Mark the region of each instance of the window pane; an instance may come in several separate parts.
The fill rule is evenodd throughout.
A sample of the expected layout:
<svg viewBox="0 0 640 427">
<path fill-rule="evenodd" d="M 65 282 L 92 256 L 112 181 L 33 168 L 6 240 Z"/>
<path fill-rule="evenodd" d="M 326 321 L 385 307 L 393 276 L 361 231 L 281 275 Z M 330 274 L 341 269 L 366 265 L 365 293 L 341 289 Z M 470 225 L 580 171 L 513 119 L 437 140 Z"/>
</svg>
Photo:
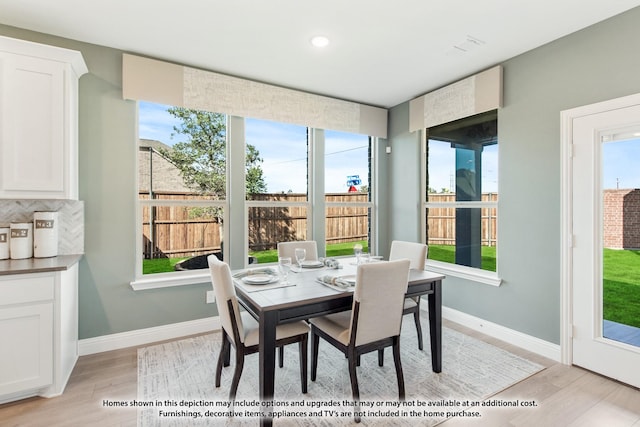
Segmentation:
<svg viewBox="0 0 640 427">
<path fill-rule="evenodd" d="M 139 150 L 138 154 L 139 200 L 174 201 L 184 204 L 169 206 L 141 206 L 141 224 L 143 244 L 143 274 L 167 272 L 178 270 L 207 268 L 206 256 L 212 253 L 222 254 L 222 227 L 223 209 L 219 207 L 201 205 L 184 205 L 185 201 L 218 201 L 226 199 L 226 115 L 144 102 L 139 102 Z"/>
<path fill-rule="evenodd" d="M 222 224 L 223 212 L 222 208 L 206 207 L 172 206 L 142 206 L 143 274 L 169 272 L 184 269 L 192 269 L 207 268 L 206 261 L 206 256 L 212 253 L 222 253 Z M 175 267 L 180 261 L 184 262 Z"/>
<path fill-rule="evenodd" d="M 368 249 L 370 233 L 370 208 L 366 206 L 350 206 L 341 204 L 360 203 L 366 203 L 370 201 L 371 154 L 371 138 L 365 135 L 354 134 L 334 131 L 325 131 L 325 200 L 327 204 L 325 233 L 326 237 L 326 252 L 327 256 L 353 255 L 353 245 L 358 242 Z M 329 206 L 333 203 L 340 203 L 342 206 Z"/>
<path fill-rule="evenodd" d="M 307 240 L 307 208 L 302 206 L 291 206 L 284 205 L 275 207 L 248 207 L 249 235 L 249 255 L 255 257 L 258 263 L 277 262 L 277 243 L 286 241 Z M 302 201 L 306 200 L 306 195 L 285 194 L 272 196 L 272 200 L 287 201 Z"/>
<path fill-rule="evenodd" d="M 307 127 L 254 119 L 245 119 L 245 129 L 247 149 L 247 199 L 252 201 L 255 194 L 286 194 L 290 193 L 307 194 Z"/>
<path fill-rule="evenodd" d="M 429 207 L 427 211 L 428 243 L 429 247 L 428 254 L 429 259 L 460 265 L 475 267 L 490 271 L 496 271 L 497 223 L 497 208 L 438 208 Z M 479 237 L 479 241 L 467 238 L 461 239 L 455 233 L 460 230 L 472 230 L 474 235 Z M 467 227 L 466 223 L 473 223 L 475 227 Z M 466 225 L 462 227 L 455 226 L 462 222 Z"/>
<path fill-rule="evenodd" d="M 165 193 L 192 193 L 212 195 L 218 201 L 226 198 L 226 118 L 224 114 L 168 106 L 143 102 L 139 102 L 139 190 L 140 194 L 153 195 L 158 192 Z"/>
<path fill-rule="evenodd" d="M 466 202 L 498 202 L 498 156 L 497 113 L 493 111 L 427 129 L 429 139 L 427 145 L 427 192 L 426 199 L 429 204 L 428 211 L 427 238 L 430 245 L 429 253 L 431 258 L 450 263 L 495 271 L 495 252 L 497 208 L 487 208 L 464 206 Z M 432 205 L 444 203 L 444 207 Z M 446 207 L 449 202 L 452 206 Z"/>
<path fill-rule="evenodd" d="M 366 206 L 331 206 L 326 209 L 326 236 L 327 254 L 332 245 L 339 245 L 351 242 L 353 243 L 358 242 L 368 244 L 370 227 L 370 208 Z M 357 193 L 352 194 L 338 195 L 326 195 L 326 202 L 354 202 L 358 201 L 363 202 L 367 202 L 367 194 Z"/>
<path fill-rule="evenodd" d="M 368 194 L 370 178 L 370 140 L 369 136 L 333 131 L 325 131 L 325 193 L 334 193 L 357 192 Z"/>
<path fill-rule="evenodd" d="M 617 131 L 603 137 L 602 152 L 603 216 L 602 221 L 603 248 L 602 283 L 602 317 L 604 337 L 613 340 L 632 345 L 638 345 L 634 338 L 640 335 L 640 255 L 640 197 L 640 130 L 635 126 L 622 132 Z"/>
</svg>

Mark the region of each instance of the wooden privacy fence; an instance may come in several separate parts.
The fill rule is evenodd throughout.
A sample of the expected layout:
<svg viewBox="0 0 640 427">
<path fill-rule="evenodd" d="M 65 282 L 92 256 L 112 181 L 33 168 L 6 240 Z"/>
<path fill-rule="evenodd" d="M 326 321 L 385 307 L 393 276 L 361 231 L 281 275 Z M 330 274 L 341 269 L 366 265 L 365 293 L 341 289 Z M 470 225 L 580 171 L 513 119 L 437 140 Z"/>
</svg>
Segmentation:
<svg viewBox="0 0 640 427">
<path fill-rule="evenodd" d="M 456 240 L 455 225 L 456 211 L 456 207 L 430 207 L 427 211 L 427 217 L 428 243 L 436 245 L 456 245 Z M 485 246 L 495 246 L 497 241 L 497 208 L 470 208 L 480 210 L 481 245 Z M 429 193 L 429 203 L 451 203 L 455 202 L 455 194 L 448 193 L 442 194 Z M 496 202 L 498 199 L 498 193 L 484 193 L 482 196 L 482 202 Z"/>
<path fill-rule="evenodd" d="M 144 258 L 186 257 L 221 251 L 222 225 L 217 218 L 218 212 L 212 208 L 181 206 L 144 206 L 142 212 Z M 248 207 L 249 250 L 254 251 L 275 249 L 279 241 L 303 240 L 307 238 L 307 207 L 286 205 L 275 207 Z M 366 240 L 369 234 L 369 208 L 358 206 L 334 206 L 326 208 L 325 232 L 327 243 L 341 243 Z M 455 208 L 428 208 L 429 244 L 455 244 Z M 496 209 L 482 208 L 482 245 L 493 246 L 496 241 Z M 265 194 L 253 196 L 252 201 L 305 202 L 306 194 L 290 193 L 286 194 Z M 369 196 L 364 193 L 337 193 L 325 195 L 325 203 L 367 202 Z M 173 192 L 158 192 L 154 194 L 154 200 L 188 200 L 201 201 L 209 198 L 197 194 Z M 429 202 L 443 202 L 454 201 L 455 194 L 429 194 Z M 483 200 L 497 200 L 497 193 L 483 195 Z M 148 199 L 148 195 L 141 192 L 140 199 Z"/>
<path fill-rule="evenodd" d="M 222 225 L 216 216 L 219 213 L 212 209 L 184 206 L 144 206 L 142 210 L 143 240 L 144 258 L 182 257 L 200 255 L 221 250 L 222 234 Z M 254 251 L 275 249 L 279 241 L 306 240 L 307 220 L 307 208 L 303 206 L 248 207 L 249 250 Z M 336 243 L 364 240 L 368 237 L 369 215 L 367 207 L 340 207 L 327 207 L 325 230 L 327 242 Z M 306 194 L 289 193 L 287 194 L 263 194 L 254 196 L 251 201 L 305 202 Z M 207 200 L 207 197 L 189 193 L 167 192 L 155 192 L 153 200 Z M 367 202 L 369 195 L 362 193 L 347 193 L 345 194 L 326 194 L 325 202 Z M 148 199 L 148 194 L 140 193 L 140 199 Z"/>
</svg>

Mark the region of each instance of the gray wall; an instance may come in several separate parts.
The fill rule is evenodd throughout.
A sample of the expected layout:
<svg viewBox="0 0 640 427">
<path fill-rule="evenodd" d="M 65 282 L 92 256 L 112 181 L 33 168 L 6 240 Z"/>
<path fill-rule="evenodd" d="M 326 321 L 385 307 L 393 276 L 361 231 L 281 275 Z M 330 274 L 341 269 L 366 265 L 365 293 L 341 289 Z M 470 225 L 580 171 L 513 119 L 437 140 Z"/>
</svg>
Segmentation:
<svg viewBox="0 0 640 427">
<path fill-rule="evenodd" d="M 136 236 L 136 181 L 137 177 L 136 114 L 135 102 L 122 100 L 121 78 L 122 68 L 120 51 L 68 40 L 0 25 L 0 35 L 69 48 L 81 51 L 90 71 L 80 79 L 79 120 L 79 166 L 80 198 L 85 204 L 85 255 L 79 265 L 79 339 L 88 338 L 202 318 L 216 315 L 215 305 L 205 304 L 205 293 L 212 285 L 206 284 L 134 292 L 129 285 L 135 274 L 135 243 L 141 236 Z"/>
<path fill-rule="evenodd" d="M 559 111 L 567 108 L 640 92 L 640 59 L 634 52 L 640 33 L 640 8 L 508 61 L 504 63 L 505 107 L 499 112 L 500 166 L 499 270 L 505 284 L 497 288 L 452 278 L 446 279 L 444 301 L 447 306 L 555 343 L 559 342 L 560 249 L 560 182 Z M 80 265 L 80 339 L 214 316 L 215 307 L 204 303 L 204 295 L 210 284 L 195 285 L 135 292 L 128 286 L 134 275 L 136 237 L 135 233 L 136 127 L 135 103 L 121 99 L 121 51 L 109 49 L 0 25 L 0 35 L 81 50 L 90 71 L 80 81 L 80 197 L 85 203 L 85 255 Z M 390 155 L 384 153 L 384 142 L 378 152 L 382 174 L 379 184 L 387 190 L 380 198 L 380 252 L 386 255 L 391 239 L 419 240 L 420 228 L 420 134 L 408 132 L 408 107 L 406 103 L 390 110 Z"/>
<path fill-rule="evenodd" d="M 640 92 L 640 56 L 636 53 L 640 32 L 640 7 L 626 13 L 504 62 L 504 107 L 499 110 L 499 219 L 498 270 L 503 283 L 499 288 L 455 278 L 447 278 L 444 284 L 443 301 L 446 306 L 556 344 L 560 342 L 560 248 L 560 188 L 560 112 L 566 109 Z M 405 199 L 414 201 L 419 175 L 415 175 L 415 187 L 406 181 L 408 170 L 415 168 L 396 159 L 393 163 L 403 166 L 393 171 L 394 188 L 398 191 L 390 223 L 395 227 L 392 238 L 417 238 L 417 234 L 407 235 L 415 221 L 411 216 L 419 216 L 419 211 L 412 213 Z M 419 133 L 408 133 L 408 108 L 403 104 L 391 110 L 390 125 L 394 132 L 392 143 L 395 154 L 402 150 L 404 162 L 409 161 L 419 146 Z"/>
</svg>

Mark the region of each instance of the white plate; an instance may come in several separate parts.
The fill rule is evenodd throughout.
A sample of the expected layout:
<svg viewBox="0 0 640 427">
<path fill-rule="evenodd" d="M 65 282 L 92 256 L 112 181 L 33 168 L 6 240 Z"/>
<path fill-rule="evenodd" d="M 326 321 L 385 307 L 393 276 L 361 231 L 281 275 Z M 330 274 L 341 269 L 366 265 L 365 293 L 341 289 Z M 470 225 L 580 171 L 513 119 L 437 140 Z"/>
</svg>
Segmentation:
<svg viewBox="0 0 640 427">
<path fill-rule="evenodd" d="M 251 275 L 245 276 L 242 280 L 244 283 L 254 285 L 259 285 L 273 283 L 279 280 L 277 276 L 262 274 L 253 274 Z"/>
<path fill-rule="evenodd" d="M 316 268 L 323 267 L 324 265 L 322 262 L 318 261 L 304 261 L 301 263 L 301 267 L 304 268 Z"/>
</svg>

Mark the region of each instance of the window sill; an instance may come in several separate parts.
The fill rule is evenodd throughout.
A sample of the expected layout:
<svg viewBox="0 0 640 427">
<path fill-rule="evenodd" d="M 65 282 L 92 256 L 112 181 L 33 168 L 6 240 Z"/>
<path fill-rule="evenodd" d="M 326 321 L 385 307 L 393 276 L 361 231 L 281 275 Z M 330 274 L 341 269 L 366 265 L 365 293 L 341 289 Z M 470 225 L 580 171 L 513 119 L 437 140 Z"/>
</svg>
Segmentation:
<svg viewBox="0 0 640 427">
<path fill-rule="evenodd" d="M 162 273 L 146 275 L 131 282 L 130 283 L 131 288 L 135 291 L 147 290 L 161 288 L 190 285 L 195 284 L 210 283 L 211 279 L 210 276 L 209 269 L 204 269 L 186 272 L 174 273 Z"/>
<path fill-rule="evenodd" d="M 500 286 L 502 279 L 494 272 L 463 266 L 432 260 L 427 260 L 426 269 L 432 271 L 450 276 L 464 279 L 493 286 Z"/>
</svg>

